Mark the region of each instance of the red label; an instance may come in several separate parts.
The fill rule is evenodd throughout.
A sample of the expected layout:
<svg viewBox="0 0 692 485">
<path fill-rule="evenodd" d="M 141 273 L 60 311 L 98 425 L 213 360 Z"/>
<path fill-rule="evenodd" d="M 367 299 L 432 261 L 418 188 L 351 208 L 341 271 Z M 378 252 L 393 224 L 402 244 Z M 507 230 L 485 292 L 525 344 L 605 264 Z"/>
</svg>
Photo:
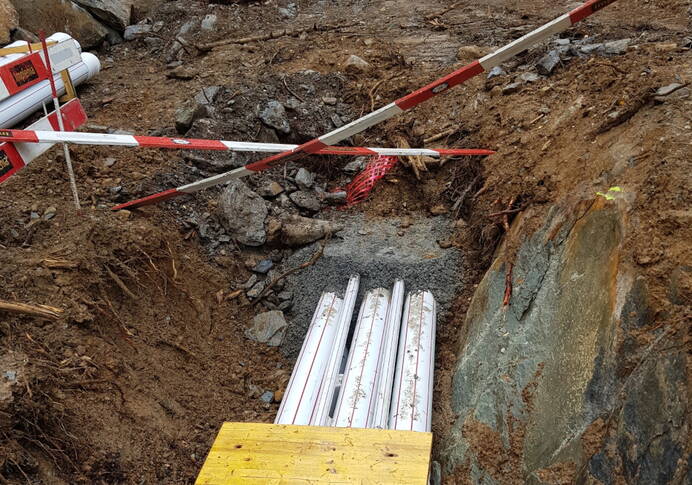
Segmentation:
<svg viewBox="0 0 692 485">
<path fill-rule="evenodd" d="M 21 169 L 25 165 L 13 145 L 8 143 L 2 143 L 0 146 L 0 183 L 4 182 L 8 178 Z"/>
<path fill-rule="evenodd" d="M 0 79 L 4 84 L 11 96 L 43 80 L 47 79 L 48 73 L 38 52 L 25 56 L 0 67 Z"/>
</svg>

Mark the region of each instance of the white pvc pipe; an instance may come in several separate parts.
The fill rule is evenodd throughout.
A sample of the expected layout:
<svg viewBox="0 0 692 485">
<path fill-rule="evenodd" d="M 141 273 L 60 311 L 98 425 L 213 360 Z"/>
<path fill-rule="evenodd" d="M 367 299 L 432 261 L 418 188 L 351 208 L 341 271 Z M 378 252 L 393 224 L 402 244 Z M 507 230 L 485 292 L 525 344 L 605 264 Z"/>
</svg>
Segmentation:
<svg viewBox="0 0 692 485">
<path fill-rule="evenodd" d="M 349 280 L 348 285 L 343 300 L 342 309 L 340 313 L 337 325 L 337 330 L 331 354 L 328 360 L 323 378 L 320 384 L 319 394 L 315 411 L 311 417 L 310 424 L 314 426 L 326 426 L 330 424 L 330 413 L 334 398 L 336 383 L 340 370 L 359 286 L 359 275 L 352 275 Z"/>
<path fill-rule="evenodd" d="M 52 96 L 49 80 L 44 80 L 10 97 L 0 101 L 0 128 L 10 128 L 42 108 L 43 104 L 51 100 Z M 74 85 L 76 86 L 94 77 L 100 70 L 100 62 L 97 57 L 90 53 L 81 53 L 82 61 L 70 67 L 69 72 Z M 65 87 L 60 74 L 56 73 L 54 78 L 59 97 L 65 93 Z"/>
<path fill-rule="evenodd" d="M 316 405 L 320 387 L 329 357 L 332 351 L 337 328 L 338 319 L 342 306 L 343 301 L 334 293 L 323 293 L 315 312 L 289 382 L 283 397 L 275 420 L 276 424 L 308 425 Z"/>
<path fill-rule="evenodd" d="M 379 369 L 376 387 L 375 405 L 373 413 L 367 427 L 383 429 L 388 428 L 389 416 L 393 385 L 396 366 L 398 345 L 401 326 L 401 320 L 405 293 L 403 280 L 397 280 L 393 287 L 385 325 L 385 335 L 379 361 L 376 367 Z"/>
<path fill-rule="evenodd" d="M 334 426 L 343 427 L 366 428 L 374 410 L 376 397 L 376 385 L 379 371 L 378 364 L 380 360 L 385 334 L 387 314 L 390 300 L 390 291 L 383 288 L 377 288 L 367 293 L 362 303 L 352 341 L 343 381 L 334 415 Z"/>
<path fill-rule="evenodd" d="M 389 425 L 390 429 L 430 432 L 432 423 L 432 401 L 435 343 L 436 303 L 432 294 L 428 290 L 411 293 L 407 296 L 401 330 Z"/>
</svg>

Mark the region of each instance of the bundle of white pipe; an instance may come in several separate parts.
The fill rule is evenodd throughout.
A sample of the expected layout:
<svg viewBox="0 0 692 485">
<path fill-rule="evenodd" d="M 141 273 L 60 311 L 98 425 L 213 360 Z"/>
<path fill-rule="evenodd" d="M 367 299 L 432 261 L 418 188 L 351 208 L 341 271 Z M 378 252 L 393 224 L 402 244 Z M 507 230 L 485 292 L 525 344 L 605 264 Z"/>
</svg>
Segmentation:
<svg viewBox="0 0 692 485">
<path fill-rule="evenodd" d="M 52 94 L 49 81 L 44 80 L 10 97 L 0 101 L 0 128 L 10 128 L 42 108 L 45 103 L 51 100 Z M 81 61 L 74 64 L 68 68 L 73 84 L 76 86 L 94 77 L 100 70 L 100 61 L 96 56 L 90 53 L 81 53 Z M 65 86 L 59 73 L 54 73 L 54 80 L 59 97 L 65 93 Z M 45 39 L 49 41 L 62 42 L 71 38 L 68 34 L 56 33 Z M 4 65 L 23 56 L 25 54 L 12 54 L 0 57 L 0 65 Z M 13 47 L 27 45 L 26 41 L 17 41 L 6 47 Z"/>
<path fill-rule="evenodd" d="M 316 426 L 326 426 L 331 424 L 330 413 L 334 398 L 334 394 L 345 349 L 349 330 L 358 291 L 360 279 L 359 275 L 352 275 L 350 279 L 343 299 L 342 310 L 339 316 L 337 327 L 337 332 L 331 354 L 329 358 L 323 378 L 320 384 L 320 390 L 317 404 L 315 408 L 315 412 L 310 420 L 310 424 Z"/>
<path fill-rule="evenodd" d="M 388 428 L 389 415 L 394 377 L 396 367 L 397 353 L 401 323 L 402 311 L 404 299 L 404 284 L 403 280 L 397 280 L 392 290 L 385 325 L 385 334 L 380 359 L 377 365 L 378 370 L 375 406 L 367 427 L 384 429 Z"/>
<path fill-rule="evenodd" d="M 425 432 L 431 431 L 432 415 L 432 399 L 435 345 L 436 303 L 432 294 L 428 291 L 421 291 L 408 294 L 404 308 L 404 316 L 401 328 L 399 347 L 390 414 L 389 429 L 406 430 Z"/>
<path fill-rule="evenodd" d="M 350 427 L 363 428 L 367 427 L 375 407 L 377 392 L 376 385 L 380 369 L 378 365 L 381 359 L 386 328 L 387 317 L 390 300 L 390 292 L 383 288 L 377 288 L 367 293 L 361 306 L 355 329 L 340 391 L 334 414 L 333 424 L 338 427 Z"/>
<path fill-rule="evenodd" d="M 371 290 L 366 294 L 360 309 L 343 376 L 339 373 L 344 357 L 347 337 L 358 291 L 359 279 L 357 275 L 351 277 L 343 301 L 333 293 L 324 293 L 315 313 L 275 421 L 280 424 L 306 424 L 321 426 L 384 428 L 428 432 L 431 428 L 436 316 L 436 302 L 429 290 L 409 293 L 402 308 L 404 300 L 404 282 L 397 279 L 391 292 L 382 288 Z"/>
<path fill-rule="evenodd" d="M 283 424 L 308 425 L 315 411 L 321 383 L 326 369 L 328 360 L 333 347 L 343 301 L 334 293 L 323 293 L 314 315 L 299 356 L 297 360 L 274 423 Z"/>
</svg>

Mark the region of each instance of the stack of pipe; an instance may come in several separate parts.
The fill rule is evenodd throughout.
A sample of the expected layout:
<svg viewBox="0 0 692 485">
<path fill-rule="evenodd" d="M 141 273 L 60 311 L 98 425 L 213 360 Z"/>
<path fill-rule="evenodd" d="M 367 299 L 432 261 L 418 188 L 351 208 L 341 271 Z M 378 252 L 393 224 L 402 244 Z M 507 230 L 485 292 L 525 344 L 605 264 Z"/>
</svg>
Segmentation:
<svg viewBox="0 0 692 485">
<path fill-rule="evenodd" d="M 326 426 L 392 429 L 431 432 L 432 391 L 434 364 L 436 314 L 436 302 L 431 292 L 425 291 L 410 292 L 404 301 L 404 281 L 397 280 L 392 289 L 378 288 L 368 291 L 363 299 L 348 352 L 346 345 L 358 291 L 359 276 L 351 276 L 343 300 L 334 293 L 324 293 L 318 305 L 275 420 L 279 424 L 296 424 Z"/>
<path fill-rule="evenodd" d="M 67 69 L 74 85 L 76 86 L 94 77 L 100 70 L 100 63 L 97 57 L 90 53 L 83 53 L 77 41 L 71 38 L 68 34 L 57 33 L 50 36 L 45 40 L 56 43 L 49 47 L 49 54 L 54 65 L 52 73 L 59 96 L 65 93 L 65 86 L 59 71 Z M 0 128 L 10 128 L 41 109 L 44 104 L 51 100 L 52 94 L 49 81 L 43 80 L 24 89 L 19 92 L 8 97 L 0 98 Z M 5 56 L 0 56 L 0 66 L 14 62 L 28 54 L 10 54 Z M 5 47 L 18 47 L 29 45 L 24 41 L 17 41 Z"/>
</svg>

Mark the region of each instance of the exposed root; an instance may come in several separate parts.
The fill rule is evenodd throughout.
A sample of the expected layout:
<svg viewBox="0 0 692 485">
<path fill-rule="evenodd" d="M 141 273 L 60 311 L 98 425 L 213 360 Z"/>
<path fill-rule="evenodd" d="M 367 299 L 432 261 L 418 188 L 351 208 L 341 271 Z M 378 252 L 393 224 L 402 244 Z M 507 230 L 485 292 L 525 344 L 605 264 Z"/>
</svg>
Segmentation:
<svg viewBox="0 0 692 485">
<path fill-rule="evenodd" d="M 60 318 L 64 312 L 64 310 L 60 308 L 44 305 L 32 305 L 23 303 L 2 301 L 0 299 L 0 311 L 4 311 L 19 314 L 28 315 L 55 320 Z"/>
<path fill-rule="evenodd" d="M 137 300 L 137 297 L 132 292 L 125 284 L 107 265 L 103 265 L 107 273 L 113 280 L 121 289 L 127 295 L 134 300 Z"/>
</svg>

